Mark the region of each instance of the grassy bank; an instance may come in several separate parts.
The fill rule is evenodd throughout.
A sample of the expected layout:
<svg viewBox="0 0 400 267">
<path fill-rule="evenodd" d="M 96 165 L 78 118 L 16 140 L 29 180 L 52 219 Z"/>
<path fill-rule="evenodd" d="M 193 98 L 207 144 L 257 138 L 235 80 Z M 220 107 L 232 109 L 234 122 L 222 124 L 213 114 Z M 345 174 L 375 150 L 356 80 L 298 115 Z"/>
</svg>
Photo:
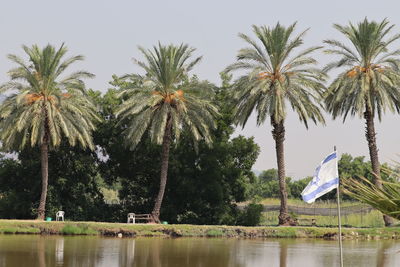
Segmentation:
<svg viewBox="0 0 400 267">
<path fill-rule="evenodd" d="M 300 199 L 296 199 L 290 198 L 288 200 L 288 205 L 292 205 L 295 206 L 313 208 L 313 207 L 320 208 L 335 208 L 336 206 L 336 201 L 322 200 L 318 200 L 315 202 L 311 204 L 309 204 Z M 264 205 L 279 205 L 280 203 L 280 199 L 278 198 L 266 198 L 259 200 L 257 203 Z M 341 201 L 341 207 L 348 207 L 362 204 L 361 202 L 355 201 Z M 239 206 L 244 206 L 251 202 L 249 201 L 245 201 L 247 202 L 242 202 L 236 204 Z"/>
<path fill-rule="evenodd" d="M 382 218 L 382 214 L 376 210 L 359 212 L 355 212 L 350 214 L 344 214 L 342 209 L 351 208 L 360 209 L 363 207 L 369 207 L 368 205 L 355 201 L 341 201 L 342 213 L 342 225 L 349 227 L 359 228 L 363 228 L 367 227 L 371 228 L 380 228 L 384 227 L 384 222 Z M 290 213 L 291 216 L 298 219 L 301 226 L 311 226 L 311 220 L 315 218 L 317 226 L 322 227 L 329 227 L 336 226 L 338 221 L 337 216 L 318 215 L 318 210 L 315 215 L 306 215 L 294 213 Z M 337 205 L 335 201 L 317 201 L 311 204 L 308 204 L 299 199 L 288 199 L 288 203 L 289 207 L 292 206 L 299 208 L 314 209 L 312 208 L 321 209 L 326 209 L 334 214 L 336 213 Z M 273 226 L 278 224 L 278 219 L 279 211 L 268 211 L 262 213 L 260 224 L 262 226 Z M 265 206 L 278 205 L 280 204 L 280 200 L 275 198 L 267 198 L 256 202 Z M 245 206 L 250 202 L 242 202 L 237 205 L 241 207 Z M 395 220 L 395 224 L 399 224 L 400 221 Z"/>
<path fill-rule="evenodd" d="M 384 223 L 382 218 L 382 214 L 378 211 L 374 210 L 370 212 L 363 214 L 358 214 L 342 215 L 342 226 L 361 228 L 371 227 L 376 228 L 384 228 Z M 317 226 L 322 227 L 332 227 L 336 226 L 338 221 L 337 216 L 323 216 L 303 215 L 299 215 L 295 214 L 295 217 L 299 220 L 299 224 L 303 226 L 311 226 L 311 219 L 315 219 Z M 263 212 L 262 215 L 260 225 L 265 226 L 272 226 L 278 224 L 278 218 L 279 212 L 272 211 L 274 212 Z M 399 223 L 396 219 L 395 223 L 398 224 Z"/>
<path fill-rule="evenodd" d="M 77 235 L 89 235 L 118 236 L 119 234 L 125 237 L 146 236 L 177 237 L 222 237 L 245 238 L 316 238 L 335 239 L 337 230 L 335 228 L 319 227 L 252 227 L 230 226 L 214 226 L 192 225 L 159 225 L 141 224 L 131 225 L 119 223 L 77 222 L 43 222 L 23 220 L 0 220 L 0 233 L 7 234 L 44 234 Z M 368 229 L 352 228 L 347 228 L 343 229 L 344 238 L 349 239 L 400 239 L 400 227 L 394 227 L 392 228 L 372 228 Z"/>
</svg>

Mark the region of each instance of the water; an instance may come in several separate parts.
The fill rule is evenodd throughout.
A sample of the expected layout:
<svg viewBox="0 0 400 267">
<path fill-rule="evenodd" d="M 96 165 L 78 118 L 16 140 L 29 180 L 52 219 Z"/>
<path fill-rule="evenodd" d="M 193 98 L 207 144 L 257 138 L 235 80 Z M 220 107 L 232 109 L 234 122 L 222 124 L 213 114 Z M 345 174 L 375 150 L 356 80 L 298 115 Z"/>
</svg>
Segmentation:
<svg viewBox="0 0 400 267">
<path fill-rule="evenodd" d="M 0 267 L 20 267 L 24 266 L 35 267 L 65 266 L 74 267 L 89 267 L 93 266 L 106 267 L 145 266 L 182 267 L 186 266 L 195 267 L 255 267 L 259 266 L 268 267 L 278 266 L 283 267 L 296 266 L 303 267 L 322 267 L 339 266 L 337 242 L 332 241 L 297 239 L 259 240 L 228 239 L 186 238 L 171 239 L 157 238 L 119 238 L 46 236 L 28 235 L 0 235 Z M 345 266 L 357 267 L 362 266 L 376 266 L 381 267 L 400 266 L 400 241 L 344 241 L 344 258 Z"/>
</svg>

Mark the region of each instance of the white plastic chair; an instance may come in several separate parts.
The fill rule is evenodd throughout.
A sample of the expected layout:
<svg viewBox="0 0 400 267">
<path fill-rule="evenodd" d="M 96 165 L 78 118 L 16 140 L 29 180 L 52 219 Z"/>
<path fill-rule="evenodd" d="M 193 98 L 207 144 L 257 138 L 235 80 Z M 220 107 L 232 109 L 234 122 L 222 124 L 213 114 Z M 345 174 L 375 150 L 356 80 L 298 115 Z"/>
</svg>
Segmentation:
<svg viewBox="0 0 400 267">
<path fill-rule="evenodd" d="M 64 216 L 65 212 L 63 211 L 57 211 L 56 216 L 56 221 L 64 221 Z"/>
<path fill-rule="evenodd" d="M 127 223 L 130 223 L 135 224 L 135 213 L 128 213 L 127 219 Z"/>
</svg>

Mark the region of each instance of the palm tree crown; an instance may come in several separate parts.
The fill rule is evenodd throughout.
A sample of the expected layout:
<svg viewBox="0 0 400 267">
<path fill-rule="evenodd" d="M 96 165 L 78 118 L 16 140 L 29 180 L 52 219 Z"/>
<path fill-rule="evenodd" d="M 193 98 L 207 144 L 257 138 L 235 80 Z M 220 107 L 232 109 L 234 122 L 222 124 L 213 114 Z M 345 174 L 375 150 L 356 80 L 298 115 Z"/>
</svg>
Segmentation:
<svg viewBox="0 0 400 267">
<path fill-rule="evenodd" d="M 29 64 L 25 63 L 23 59 L 15 55 L 9 55 L 8 58 L 18 65 L 17 67 L 9 71 L 11 81 L 4 84 L 0 87 L 0 92 L 11 92 L 0 107 L 0 135 L 4 148 L 22 148 L 27 144 L 34 146 L 48 140 L 50 146 L 56 146 L 60 144 L 62 137 L 67 138 L 70 144 L 74 145 L 78 142 L 84 147 L 94 148 L 90 132 L 95 129 L 94 120 L 98 120 L 94 106 L 86 95 L 83 78 L 94 77 L 90 73 L 82 71 L 75 72 L 63 78 L 59 78 L 71 64 L 84 58 L 81 56 L 75 56 L 61 61 L 67 50 L 63 45 L 57 50 L 49 44 L 42 51 L 36 44 L 31 47 L 22 46 L 29 57 Z"/>
<path fill-rule="evenodd" d="M 400 61 L 398 57 L 400 54 L 400 49 L 389 52 L 389 45 L 400 38 L 399 33 L 389 38 L 388 36 L 394 25 L 389 25 L 388 21 L 384 20 L 379 23 L 365 19 L 357 25 L 349 24 L 347 27 L 336 24 L 333 26 L 350 40 L 352 48 L 336 40 L 326 40 L 324 42 L 333 48 L 325 50 L 327 53 L 339 56 L 338 60 L 328 64 L 325 68 L 326 71 L 336 68 L 343 70 L 330 85 L 326 94 L 326 105 L 328 110 L 335 117 L 342 115 L 344 121 L 348 114 L 363 116 L 366 109 L 368 108 L 372 114 L 377 114 L 380 120 L 382 115 L 387 109 L 400 112 L 400 91 L 397 89 L 400 81 L 400 73 L 399 71 Z"/>
<path fill-rule="evenodd" d="M 323 88 L 324 75 L 318 68 L 310 67 L 318 62 L 309 54 L 321 47 L 312 47 L 301 52 L 295 56 L 290 57 L 294 50 L 303 44 L 303 37 L 306 31 L 291 39 L 296 23 L 286 28 L 278 23 L 274 28 L 253 26 L 253 30 L 260 43 L 260 45 L 245 34 L 238 35 L 251 46 L 241 49 L 237 56 L 237 62 L 227 67 L 226 71 L 239 70 L 248 70 L 247 74 L 238 79 L 236 84 L 238 89 L 235 95 L 238 97 L 237 120 L 243 127 L 254 109 L 257 113 L 257 125 L 261 124 L 271 115 L 275 122 L 280 122 L 286 118 L 286 110 L 287 100 L 300 119 L 306 126 L 309 119 L 315 122 L 325 122 L 318 106 L 313 101 L 318 100 Z"/>
<path fill-rule="evenodd" d="M 156 144 L 162 144 L 166 128 L 167 120 L 170 124 L 174 138 L 178 139 L 182 130 L 186 127 L 190 130 L 192 136 L 195 141 L 203 140 L 210 145 L 211 141 L 210 128 L 214 128 L 215 124 L 214 117 L 219 113 L 216 108 L 209 99 L 202 97 L 203 93 L 200 88 L 194 88 L 189 84 L 184 84 L 188 72 L 200 61 L 201 57 L 189 60 L 194 50 L 186 45 L 175 46 L 171 45 L 163 47 L 160 43 L 153 51 L 138 47 L 148 62 L 134 61 L 147 72 L 144 76 L 136 75 L 138 87 L 122 91 L 120 95 L 127 95 L 128 98 L 115 113 L 123 119 L 130 119 L 125 132 L 127 139 L 131 146 L 135 147 L 140 140 L 143 134 L 148 130 L 151 138 Z"/>
</svg>

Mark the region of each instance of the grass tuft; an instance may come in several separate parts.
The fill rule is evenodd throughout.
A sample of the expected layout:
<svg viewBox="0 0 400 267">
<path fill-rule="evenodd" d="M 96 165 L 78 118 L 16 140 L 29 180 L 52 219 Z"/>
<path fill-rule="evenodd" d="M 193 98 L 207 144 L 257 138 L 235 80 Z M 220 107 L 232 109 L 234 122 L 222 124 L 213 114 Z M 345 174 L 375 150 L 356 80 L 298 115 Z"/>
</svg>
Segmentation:
<svg viewBox="0 0 400 267">
<path fill-rule="evenodd" d="M 92 229 L 87 225 L 82 224 L 78 225 L 67 224 L 61 229 L 61 233 L 65 235 L 97 235 L 98 233 L 98 232 Z"/>
<path fill-rule="evenodd" d="M 374 210 L 370 212 L 362 214 L 361 213 L 348 215 L 342 215 L 341 221 L 343 227 L 371 228 L 380 227 L 384 227 L 384 223 L 382 218 L 382 214 L 378 211 Z M 301 226 L 311 226 L 311 219 L 316 219 L 317 226 L 322 227 L 336 227 L 338 222 L 337 216 L 323 216 L 301 215 L 296 214 L 297 218 Z M 278 216 L 280 212 L 276 211 L 268 212 L 262 212 L 260 226 L 278 226 Z M 309 219 L 303 222 L 302 219 Z"/>
<path fill-rule="evenodd" d="M 206 233 L 206 236 L 209 237 L 218 237 L 225 236 L 224 232 L 222 230 L 216 229 L 210 229 L 212 230 L 208 230 Z"/>
<path fill-rule="evenodd" d="M 12 227 L 1 227 L 0 229 L 0 233 L 5 234 L 36 234 L 40 233 L 40 229 L 36 228 L 30 228 Z"/>
</svg>

